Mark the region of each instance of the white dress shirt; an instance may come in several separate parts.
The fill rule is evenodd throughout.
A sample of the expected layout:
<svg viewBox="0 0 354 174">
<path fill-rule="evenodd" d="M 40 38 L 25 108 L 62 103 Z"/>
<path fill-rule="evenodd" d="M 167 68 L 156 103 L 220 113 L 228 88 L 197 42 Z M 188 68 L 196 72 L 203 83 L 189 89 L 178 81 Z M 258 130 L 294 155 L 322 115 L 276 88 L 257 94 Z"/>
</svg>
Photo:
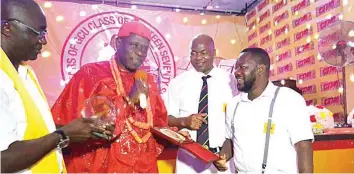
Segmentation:
<svg viewBox="0 0 354 174">
<path fill-rule="evenodd" d="M 258 97 L 252 101 L 248 100 L 248 93 L 242 93 L 232 99 L 227 108 L 226 129 L 227 138 L 232 139 L 234 151 L 234 161 L 239 173 L 261 173 L 266 133 L 266 127 L 271 102 L 275 94 L 276 86 L 270 81 L 263 93 Z M 296 151 L 294 146 L 297 142 L 314 138 L 308 113 L 305 101 L 302 96 L 291 89 L 286 87 L 281 87 L 275 102 L 272 119 L 272 128 L 274 132 L 271 131 L 270 138 L 266 173 L 298 173 Z M 239 105 L 234 116 L 235 109 L 237 102 Z"/>
<path fill-rule="evenodd" d="M 209 140 L 209 144 L 211 148 L 221 147 L 225 139 L 225 107 L 228 101 L 232 99 L 237 93 L 236 86 L 236 81 L 233 75 L 219 68 L 215 67 L 208 73 L 211 77 L 207 79 L 208 89 L 208 120 Z M 192 69 L 181 74 L 171 81 L 168 88 L 167 93 L 164 97 L 164 101 L 169 115 L 179 118 L 182 117 L 187 117 L 193 114 L 197 114 L 198 112 L 200 94 L 203 83 L 202 77 L 206 75 L 195 70 L 196 69 Z M 189 153 L 181 149 L 178 151 L 178 157 L 176 165 L 176 173 L 183 173 L 187 172 L 198 173 L 204 172 L 208 173 L 213 172 L 206 169 L 197 169 L 197 167 L 204 167 L 206 166 L 214 168 L 214 172 L 216 170 L 212 164 L 205 165 L 196 159 Z M 197 131 L 188 130 L 193 140 L 196 141 L 197 137 Z M 194 164 L 194 170 L 192 170 Z"/>
<path fill-rule="evenodd" d="M 9 145 L 16 141 L 24 140 L 23 139 L 27 125 L 26 116 L 23 104 L 19 94 L 15 88 L 13 83 L 11 79 L 6 75 L 7 74 L 0 69 L 0 79 L 1 83 L 0 88 L 0 125 L 1 129 L 0 134 L 0 152 L 8 149 Z M 19 76 L 35 102 L 39 109 L 48 128 L 49 132 L 54 132 L 56 129 L 50 110 L 49 106 L 40 93 L 37 89 L 36 85 L 31 79 L 27 71 L 34 71 L 29 67 L 20 65 L 18 69 Z M 56 149 L 58 160 L 59 165 L 62 171 L 62 163 L 63 157 L 60 149 Z M 18 173 L 31 173 L 31 171 L 27 169 L 23 170 Z"/>
</svg>

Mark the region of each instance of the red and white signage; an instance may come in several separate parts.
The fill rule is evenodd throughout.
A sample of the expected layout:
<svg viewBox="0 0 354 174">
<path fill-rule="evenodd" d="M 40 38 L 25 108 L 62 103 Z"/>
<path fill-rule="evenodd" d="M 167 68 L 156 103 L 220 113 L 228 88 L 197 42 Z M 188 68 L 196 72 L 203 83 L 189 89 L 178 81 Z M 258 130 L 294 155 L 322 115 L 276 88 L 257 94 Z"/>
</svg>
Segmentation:
<svg viewBox="0 0 354 174">
<path fill-rule="evenodd" d="M 317 17 L 327 12 L 331 11 L 331 10 L 340 6 L 340 0 L 333 0 L 329 1 L 329 2 L 322 5 L 316 8 L 316 17 Z"/>
<path fill-rule="evenodd" d="M 323 92 L 325 91 L 338 90 L 338 89 L 342 84 L 343 83 L 339 80 L 333 80 L 335 81 L 322 82 L 321 85 L 321 91 Z"/>
<path fill-rule="evenodd" d="M 269 0 L 264 0 L 260 3 L 259 4 L 257 7 L 258 12 L 261 12 L 268 4 L 269 6 Z"/>
<path fill-rule="evenodd" d="M 300 45 L 302 46 L 295 47 L 295 54 L 296 56 L 303 53 L 307 52 L 314 49 L 314 43 L 313 41 L 308 43 L 307 43 L 304 45 Z"/>
<path fill-rule="evenodd" d="M 274 20 L 274 26 L 280 23 L 286 19 L 288 19 L 289 15 L 288 11 L 283 12 L 285 13 L 280 14 L 280 15 L 275 17 Z"/>
<path fill-rule="evenodd" d="M 273 14 L 278 11 L 282 8 L 287 5 L 287 0 L 280 0 L 279 2 L 274 5 L 273 4 L 272 10 Z"/>
<path fill-rule="evenodd" d="M 328 75 L 337 74 L 338 72 L 342 72 L 342 70 L 332 66 L 328 66 L 326 67 L 321 67 L 320 70 L 320 77 L 326 76 Z"/>
<path fill-rule="evenodd" d="M 265 45 L 263 44 L 267 43 L 272 40 L 272 35 L 268 35 L 264 37 L 261 39 L 261 45 Z"/>
<path fill-rule="evenodd" d="M 288 32 L 289 30 L 289 24 L 285 24 L 285 25 L 278 29 L 276 29 L 275 33 L 275 37 L 278 37 L 283 34 Z"/>
<path fill-rule="evenodd" d="M 270 10 L 268 10 L 262 14 L 259 19 L 259 23 L 260 23 L 266 19 L 270 16 Z"/>
<path fill-rule="evenodd" d="M 291 58 L 292 54 L 291 55 L 291 50 L 289 50 L 285 52 L 278 55 L 276 60 L 278 61 L 276 62 L 280 62 L 287 59 Z"/>
<path fill-rule="evenodd" d="M 276 49 L 280 49 L 284 47 L 289 45 L 290 43 L 290 38 L 288 38 L 290 37 L 286 38 L 276 43 Z"/>
<path fill-rule="evenodd" d="M 308 66 L 315 64 L 315 59 L 314 55 L 312 55 L 303 59 L 297 60 L 296 61 L 296 69 L 297 69 Z"/>
<path fill-rule="evenodd" d="M 261 26 L 259 30 L 260 34 L 261 34 L 266 31 L 270 29 L 271 25 L 270 21 L 265 24 L 266 25 Z"/>
<path fill-rule="evenodd" d="M 294 28 L 295 28 L 311 20 L 312 20 L 311 12 L 309 12 L 304 15 L 292 21 L 293 27 Z"/>
<path fill-rule="evenodd" d="M 295 42 L 304 38 L 305 37 L 311 36 L 313 34 L 313 30 L 311 26 L 310 28 L 307 28 L 301 31 L 294 34 L 294 42 Z"/>
<path fill-rule="evenodd" d="M 325 97 L 321 98 L 321 101 L 322 105 L 326 107 L 327 106 L 341 105 L 342 104 L 341 100 L 342 100 L 340 96 L 335 96 L 331 97 Z"/>
<path fill-rule="evenodd" d="M 253 39 L 257 37 L 257 32 L 256 31 L 254 32 L 250 35 L 248 36 L 248 40 L 249 42 L 253 40 Z"/>
<path fill-rule="evenodd" d="M 303 9 L 309 6 L 310 4 L 310 0 L 302 0 L 302 1 L 291 8 L 293 16 L 295 13 L 296 12 L 298 12 Z"/>
<path fill-rule="evenodd" d="M 334 15 L 336 16 L 333 16 L 329 19 L 324 20 L 317 23 L 317 28 L 318 32 L 319 32 L 326 28 L 332 24 L 338 21 L 339 19 L 339 15 Z"/>
<path fill-rule="evenodd" d="M 317 99 L 309 99 L 311 100 L 306 100 L 306 105 L 309 105 L 307 106 L 312 105 L 317 105 Z"/>
<path fill-rule="evenodd" d="M 287 64 L 282 66 L 279 66 L 278 69 L 278 74 L 277 72 L 278 75 L 281 74 L 285 73 L 290 72 L 293 70 L 292 64 L 290 63 Z"/>
<path fill-rule="evenodd" d="M 297 76 L 297 80 L 301 80 L 300 79 L 304 81 L 311 80 L 316 78 L 316 74 L 315 70 L 310 70 L 310 71 L 302 73 L 298 73 Z"/>
<path fill-rule="evenodd" d="M 300 89 L 302 92 L 302 94 L 309 94 L 316 93 L 316 86 L 317 85 L 313 84 L 308 86 L 302 87 Z"/>
</svg>

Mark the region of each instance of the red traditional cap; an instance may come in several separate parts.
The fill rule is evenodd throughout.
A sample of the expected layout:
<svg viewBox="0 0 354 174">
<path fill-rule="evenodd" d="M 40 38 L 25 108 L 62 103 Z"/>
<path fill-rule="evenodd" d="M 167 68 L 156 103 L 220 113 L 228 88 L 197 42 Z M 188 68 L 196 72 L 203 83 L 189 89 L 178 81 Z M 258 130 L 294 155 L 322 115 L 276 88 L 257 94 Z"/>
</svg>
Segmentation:
<svg viewBox="0 0 354 174">
<path fill-rule="evenodd" d="M 133 22 L 128 22 L 124 24 L 123 24 L 118 33 L 118 38 L 121 37 L 126 37 L 133 33 L 146 38 L 149 40 L 151 40 L 151 32 L 145 25 L 141 23 L 136 21 L 131 21 Z"/>
</svg>

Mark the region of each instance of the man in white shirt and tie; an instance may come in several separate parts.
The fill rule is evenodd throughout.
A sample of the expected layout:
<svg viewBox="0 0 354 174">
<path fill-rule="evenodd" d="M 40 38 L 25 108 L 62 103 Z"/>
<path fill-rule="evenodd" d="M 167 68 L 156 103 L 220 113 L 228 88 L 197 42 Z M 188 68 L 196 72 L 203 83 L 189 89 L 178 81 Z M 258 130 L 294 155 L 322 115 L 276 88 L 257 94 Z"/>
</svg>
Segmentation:
<svg viewBox="0 0 354 174">
<path fill-rule="evenodd" d="M 313 159 L 312 140 L 314 139 L 305 101 L 302 96 L 290 88 L 284 87 L 276 87 L 269 79 L 270 59 L 266 51 L 260 48 L 248 48 L 243 50 L 235 66 L 235 76 L 237 80 L 237 89 L 242 92 L 228 103 L 226 114 L 226 132 L 227 138 L 220 153 L 222 159 L 213 163 L 221 172 L 227 168 L 225 164 L 233 155 L 234 162 L 238 173 L 303 173 L 313 173 Z"/>
<path fill-rule="evenodd" d="M 231 99 L 238 92 L 234 89 L 236 86 L 236 81 L 232 74 L 214 66 L 215 50 L 214 41 L 210 36 L 204 35 L 197 35 L 192 41 L 190 51 L 191 64 L 195 68 L 181 74 L 171 81 L 164 100 L 169 116 L 169 126 L 177 127 L 181 129 L 185 129 L 189 131 L 192 139 L 207 148 L 214 153 L 218 153 L 225 139 L 225 110 L 227 101 Z M 176 169 L 176 173 L 214 173 L 218 170 L 211 164 L 206 164 L 199 160 L 191 154 L 183 149 L 179 149 L 177 156 Z"/>
</svg>

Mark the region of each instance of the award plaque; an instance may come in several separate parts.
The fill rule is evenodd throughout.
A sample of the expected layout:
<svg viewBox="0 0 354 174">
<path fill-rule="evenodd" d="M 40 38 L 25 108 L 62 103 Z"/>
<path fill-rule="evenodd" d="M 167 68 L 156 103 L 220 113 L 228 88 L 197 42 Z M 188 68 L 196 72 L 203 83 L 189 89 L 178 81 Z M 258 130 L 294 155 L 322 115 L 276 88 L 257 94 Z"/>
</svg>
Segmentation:
<svg viewBox="0 0 354 174">
<path fill-rule="evenodd" d="M 114 123 L 115 122 L 117 113 L 116 108 L 112 101 L 110 101 L 107 97 L 103 96 L 94 96 L 86 100 L 83 108 L 81 112 L 82 117 L 87 118 L 93 118 L 94 120 L 94 125 L 98 127 L 103 127 L 113 122 Z M 95 132 L 93 134 L 102 138 L 109 139 L 106 135 Z"/>
<path fill-rule="evenodd" d="M 152 127 L 152 132 L 156 135 L 171 142 L 176 145 L 186 150 L 205 163 L 209 163 L 217 160 L 220 159 L 219 156 L 208 150 L 198 143 L 190 139 L 185 137 L 179 133 L 166 127 L 159 128 L 155 127 L 153 129 Z"/>
</svg>

